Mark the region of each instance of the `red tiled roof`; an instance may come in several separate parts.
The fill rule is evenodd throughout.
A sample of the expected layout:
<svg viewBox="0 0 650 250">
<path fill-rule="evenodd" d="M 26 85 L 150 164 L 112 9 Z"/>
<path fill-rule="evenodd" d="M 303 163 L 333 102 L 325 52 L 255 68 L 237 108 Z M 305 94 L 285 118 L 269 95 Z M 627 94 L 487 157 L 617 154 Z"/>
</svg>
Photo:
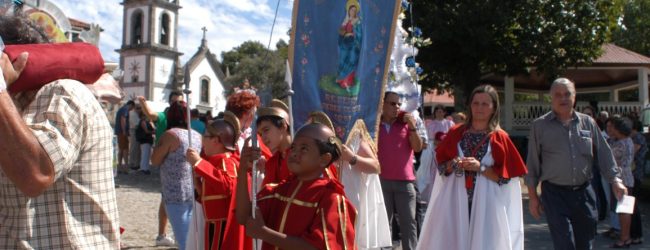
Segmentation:
<svg viewBox="0 0 650 250">
<path fill-rule="evenodd" d="M 615 45 L 615 44 L 610 43 L 602 45 L 603 54 L 598 58 L 594 60 L 594 64 L 650 64 L 650 58 L 632 51 L 626 49 Z"/>
<path fill-rule="evenodd" d="M 87 23 L 76 19 L 70 18 L 69 17 L 69 21 L 72 27 L 75 27 L 83 29 L 88 29 L 90 28 L 90 24 Z"/>
</svg>

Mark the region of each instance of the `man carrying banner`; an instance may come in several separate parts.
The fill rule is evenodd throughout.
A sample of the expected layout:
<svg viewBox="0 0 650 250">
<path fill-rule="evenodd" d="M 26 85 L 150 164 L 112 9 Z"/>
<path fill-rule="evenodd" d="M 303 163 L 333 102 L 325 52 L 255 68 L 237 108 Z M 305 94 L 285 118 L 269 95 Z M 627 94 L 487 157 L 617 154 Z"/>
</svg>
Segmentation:
<svg viewBox="0 0 650 250">
<path fill-rule="evenodd" d="M 0 135 L 0 170 L 0 249 L 119 249 L 118 217 L 113 178 L 112 162 L 111 127 L 101 106 L 90 91 L 77 80 L 59 79 L 28 91 L 12 92 L 15 102 L 10 98 L 5 80 L 11 85 L 17 76 L 7 55 L 3 54 L 0 63 L 4 77 L 0 77 Z M 9 44 L 46 42 L 45 33 L 23 16 L 0 16 L 0 35 Z M 79 52 L 62 49 L 51 55 L 32 56 L 29 60 L 33 63 L 42 60 L 55 60 L 59 63 Z M 102 59 L 98 51 L 94 54 L 83 51 L 85 60 Z M 21 55 L 15 65 L 25 63 L 26 57 Z M 87 63 L 83 67 L 95 67 L 97 64 Z"/>
</svg>

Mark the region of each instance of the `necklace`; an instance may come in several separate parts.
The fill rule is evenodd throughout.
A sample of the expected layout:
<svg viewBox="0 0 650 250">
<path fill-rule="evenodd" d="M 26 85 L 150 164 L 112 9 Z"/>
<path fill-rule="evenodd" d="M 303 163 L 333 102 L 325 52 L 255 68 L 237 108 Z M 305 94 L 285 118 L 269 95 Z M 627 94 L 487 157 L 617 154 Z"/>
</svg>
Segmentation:
<svg viewBox="0 0 650 250">
<path fill-rule="evenodd" d="M 484 133 L 488 131 L 488 129 L 480 129 L 480 130 L 470 126 L 469 132 L 474 133 Z"/>
</svg>

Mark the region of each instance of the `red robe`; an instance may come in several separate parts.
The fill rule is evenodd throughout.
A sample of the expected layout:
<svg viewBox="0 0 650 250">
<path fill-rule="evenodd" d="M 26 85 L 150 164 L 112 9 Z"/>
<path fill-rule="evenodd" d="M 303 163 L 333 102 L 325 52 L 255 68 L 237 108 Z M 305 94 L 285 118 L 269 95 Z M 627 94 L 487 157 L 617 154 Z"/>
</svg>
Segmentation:
<svg viewBox="0 0 650 250">
<path fill-rule="evenodd" d="M 270 158 L 266 158 L 268 159 L 265 165 L 265 175 L 263 180 L 262 185 L 271 184 L 269 183 L 277 184 L 283 181 L 288 179 L 293 175 L 288 168 L 287 158 L 290 153 L 290 149 L 285 149 L 285 158 L 281 152 L 282 151 L 278 151 Z M 335 164 L 331 164 L 325 171 L 325 175 L 329 178 L 336 179 L 338 180 L 337 171 Z"/>
<path fill-rule="evenodd" d="M 522 176 L 527 173 L 527 169 L 518 151 L 510 139 L 507 133 L 500 129 L 498 129 L 489 135 L 489 141 L 491 148 L 494 161 L 492 168 L 497 175 L 507 179 Z M 467 129 L 467 127 L 463 125 L 457 125 L 450 129 L 446 137 L 436 148 L 436 159 L 438 163 L 443 163 L 452 159 L 458 156 L 458 144 Z"/>
<path fill-rule="evenodd" d="M 258 195 L 258 206 L 265 222 L 266 226 L 274 230 L 288 235 L 302 238 L 317 249 L 356 249 L 354 226 L 356 218 L 356 210 L 346 197 L 342 185 L 334 179 L 328 178 L 323 178 L 307 181 L 301 181 L 293 177 L 278 185 L 267 184 Z M 264 250 L 276 249 L 276 247 L 264 242 L 262 248 Z"/>
<path fill-rule="evenodd" d="M 292 175 L 288 168 L 287 159 L 288 158 L 284 157 L 281 151 L 277 151 L 270 159 L 268 159 L 265 165 L 265 175 L 263 180 L 262 185 L 265 185 L 271 183 L 277 184 L 284 180 L 288 179 Z M 286 157 L 290 154 L 290 149 L 286 149 L 284 152 Z"/>
<path fill-rule="evenodd" d="M 204 213 L 205 221 L 205 250 L 228 249 L 250 249 L 252 244 L 251 239 L 245 236 L 245 231 L 244 227 L 236 223 L 236 219 L 234 211 L 235 201 L 233 195 L 236 188 L 236 182 L 237 170 L 239 163 L 239 158 L 229 153 L 210 156 L 204 156 L 202 160 L 195 166 L 194 172 L 202 178 L 200 199 Z M 213 235 L 209 234 L 210 227 L 214 228 Z M 212 238 L 212 244 L 209 243 Z"/>
</svg>

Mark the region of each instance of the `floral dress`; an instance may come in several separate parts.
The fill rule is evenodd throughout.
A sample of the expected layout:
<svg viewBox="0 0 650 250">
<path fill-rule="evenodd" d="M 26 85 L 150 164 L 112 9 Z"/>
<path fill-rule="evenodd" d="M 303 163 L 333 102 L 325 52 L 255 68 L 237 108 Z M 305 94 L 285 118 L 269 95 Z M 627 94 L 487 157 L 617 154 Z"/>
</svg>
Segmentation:
<svg viewBox="0 0 650 250">
<path fill-rule="evenodd" d="M 629 137 L 622 139 L 615 139 L 611 137 L 608 140 L 614 157 L 617 165 L 621 171 L 621 176 L 623 183 L 626 187 L 630 188 L 634 186 L 634 178 L 632 172 L 631 166 L 634 159 L 634 147 L 632 139 Z"/>
<path fill-rule="evenodd" d="M 469 132 L 465 132 L 462 137 L 460 143 L 460 148 L 466 157 L 474 157 L 477 161 L 481 162 L 484 156 L 487 154 L 490 141 L 488 137 L 491 135 L 487 132 L 479 132 L 475 133 Z M 472 202 L 476 182 L 477 172 L 469 171 L 464 171 L 454 164 L 454 169 L 453 173 L 459 176 L 465 175 L 466 179 L 466 183 L 468 202 L 470 209 Z M 510 179 L 501 177 L 499 177 L 498 184 L 500 185 L 508 183 Z M 440 164 L 439 169 L 439 173 L 445 173 L 445 164 Z"/>
<path fill-rule="evenodd" d="M 186 151 L 190 146 L 188 140 L 188 130 L 184 129 L 173 128 L 168 131 L 172 132 L 179 140 L 181 145 L 174 151 L 169 153 L 165 158 L 164 162 L 161 164 L 160 173 L 162 189 L 162 196 L 165 203 L 184 203 L 191 202 L 194 198 L 194 190 L 192 184 L 192 170 L 190 165 L 186 159 Z M 201 148 L 201 135 L 192 129 L 192 143 L 191 148 L 199 152 Z"/>
</svg>

